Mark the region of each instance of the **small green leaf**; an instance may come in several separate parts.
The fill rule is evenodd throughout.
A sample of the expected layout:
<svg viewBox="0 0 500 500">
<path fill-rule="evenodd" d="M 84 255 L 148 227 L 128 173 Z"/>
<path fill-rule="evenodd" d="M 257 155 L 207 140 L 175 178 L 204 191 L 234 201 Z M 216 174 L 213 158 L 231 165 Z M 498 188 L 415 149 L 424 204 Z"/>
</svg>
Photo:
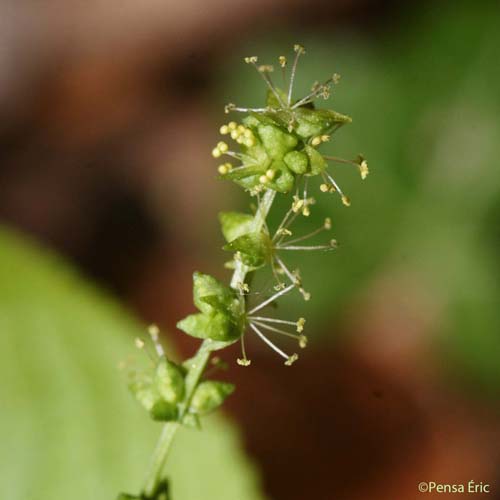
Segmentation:
<svg viewBox="0 0 500 500">
<path fill-rule="evenodd" d="M 233 384 L 219 381 L 205 381 L 200 383 L 195 392 L 191 401 L 190 410 L 201 415 L 209 413 L 219 407 L 230 394 L 234 391 L 235 387 Z"/>
<path fill-rule="evenodd" d="M 351 123 L 352 120 L 349 116 L 338 113 L 332 110 L 318 110 L 301 107 L 296 110 L 295 116 L 297 122 L 296 133 L 303 138 L 308 138 L 328 133 L 336 125 L 342 125 L 347 123 Z"/>
<path fill-rule="evenodd" d="M 161 397 L 168 403 L 178 403 L 184 396 L 184 376 L 181 370 L 177 365 L 163 357 L 162 357 L 157 365 L 155 378 L 154 382 Z"/>
<path fill-rule="evenodd" d="M 177 419 L 178 412 L 177 411 L 177 407 L 175 404 L 168 402 L 163 399 L 159 399 L 153 406 L 150 411 L 150 415 L 154 421 L 172 421 Z"/>
<path fill-rule="evenodd" d="M 242 261 L 245 264 L 252 267 L 259 267 L 265 264 L 270 258 L 272 249 L 270 240 L 268 235 L 261 231 L 242 235 L 224 246 L 223 249 L 229 251 L 240 252 Z"/>
<path fill-rule="evenodd" d="M 319 152 L 311 146 L 307 145 L 305 147 L 305 151 L 309 159 L 310 166 L 310 170 L 309 175 L 315 175 L 319 174 L 325 170 L 327 166 L 327 162 Z"/>
<path fill-rule="evenodd" d="M 228 308 L 235 297 L 234 291 L 220 282 L 215 278 L 209 275 L 197 272 L 193 273 L 193 297 L 194 303 L 199 310 L 205 313 L 211 313 L 215 308 L 206 301 L 202 300 L 203 297 L 212 296 L 217 296 L 219 300 L 220 304 L 225 304 Z"/>
<path fill-rule="evenodd" d="M 291 170 L 296 174 L 303 174 L 307 172 L 309 163 L 308 158 L 304 153 L 297 151 L 291 151 L 284 156 L 284 161 L 287 166 Z"/>
<path fill-rule="evenodd" d="M 222 341 L 228 341 L 237 339 L 241 334 L 241 327 L 232 321 L 228 314 L 220 313 L 209 314 L 199 313 L 190 315 L 177 323 L 177 327 L 189 335 L 198 338 L 205 339 L 209 338 L 213 340 Z"/>
<path fill-rule="evenodd" d="M 219 212 L 219 219 L 223 235 L 227 242 L 230 242 L 243 235 L 251 231 L 254 217 L 252 215 L 239 212 Z"/>
<path fill-rule="evenodd" d="M 204 339 L 211 339 L 217 341 L 234 341 L 242 334 L 243 322 L 240 300 L 234 290 L 224 285 L 212 276 L 196 272 L 193 276 L 193 289 L 194 303 L 201 313 L 190 315 L 177 323 L 177 327 L 192 336 Z"/>
</svg>

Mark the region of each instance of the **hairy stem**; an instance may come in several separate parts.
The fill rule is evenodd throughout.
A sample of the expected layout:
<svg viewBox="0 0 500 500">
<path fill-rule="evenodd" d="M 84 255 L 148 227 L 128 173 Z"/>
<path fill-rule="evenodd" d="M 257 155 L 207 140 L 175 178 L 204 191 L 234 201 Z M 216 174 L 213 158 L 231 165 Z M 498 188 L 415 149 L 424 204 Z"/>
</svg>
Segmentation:
<svg viewBox="0 0 500 500">
<path fill-rule="evenodd" d="M 179 420 L 175 422 L 169 422 L 165 424 L 161 433 L 152 457 L 144 485 L 143 492 L 147 498 L 154 495 L 162 478 L 162 474 L 169 451 L 175 435 L 186 412 L 198 384 L 209 360 L 211 352 L 213 349 L 211 340 L 204 340 L 200 346 L 196 354 L 190 361 L 190 365 L 185 379 L 186 387 L 186 394 L 179 411 Z M 254 217 L 252 225 L 252 231 L 260 231 L 265 223 L 267 217 L 275 197 L 276 191 L 268 190 L 261 199 Z M 235 269 L 230 282 L 233 289 L 238 289 L 238 285 L 244 282 L 247 274 L 249 270 L 248 266 L 237 260 Z"/>
</svg>

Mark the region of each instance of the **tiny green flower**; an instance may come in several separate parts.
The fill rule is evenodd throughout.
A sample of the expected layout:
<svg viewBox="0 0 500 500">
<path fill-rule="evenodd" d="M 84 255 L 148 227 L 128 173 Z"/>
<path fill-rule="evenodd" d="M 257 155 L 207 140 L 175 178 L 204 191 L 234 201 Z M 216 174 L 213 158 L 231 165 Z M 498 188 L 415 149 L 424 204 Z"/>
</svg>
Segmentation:
<svg viewBox="0 0 500 500">
<path fill-rule="evenodd" d="M 224 285 L 212 276 L 196 272 L 193 276 L 193 292 L 194 302 L 200 313 L 190 315 L 178 322 L 177 327 L 192 336 L 204 339 L 211 339 L 217 341 L 235 341 L 241 336 L 244 322 L 244 314 L 239 297 L 233 289 Z"/>
</svg>

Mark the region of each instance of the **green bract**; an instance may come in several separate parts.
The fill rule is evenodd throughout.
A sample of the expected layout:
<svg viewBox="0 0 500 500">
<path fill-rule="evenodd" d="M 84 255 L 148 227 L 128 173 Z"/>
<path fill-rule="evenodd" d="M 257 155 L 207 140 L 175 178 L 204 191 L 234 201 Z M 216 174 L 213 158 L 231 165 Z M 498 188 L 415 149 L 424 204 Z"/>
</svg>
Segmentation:
<svg viewBox="0 0 500 500">
<path fill-rule="evenodd" d="M 234 390 L 235 386 L 229 383 L 218 381 L 204 381 L 199 384 L 195 392 L 191 401 L 190 410 L 192 412 L 201 415 L 209 413 L 221 405 L 224 401 Z"/>
<path fill-rule="evenodd" d="M 272 244 L 268 235 L 261 231 L 259 232 L 254 232 L 242 235 L 224 246 L 223 249 L 228 251 L 239 252 L 240 257 L 242 262 L 249 267 L 256 268 L 260 267 L 270 260 L 272 252 Z"/>
<path fill-rule="evenodd" d="M 181 402 L 184 395 L 184 375 L 182 369 L 162 356 L 159 360 L 153 374 L 145 373 L 134 373 L 129 384 L 129 388 L 139 402 L 149 413 L 154 420 L 167 421 L 177 420 L 178 410 L 177 404 Z"/>
<path fill-rule="evenodd" d="M 162 357 L 157 366 L 156 371 L 155 384 L 161 397 L 166 401 L 170 403 L 176 403 L 182 400 L 184 396 L 184 375 L 179 367 L 164 357 Z"/>
<path fill-rule="evenodd" d="M 211 276 L 196 272 L 193 276 L 193 292 L 194 304 L 202 312 L 190 315 L 177 323 L 177 327 L 186 333 L 194 337 L 219 341 L 231 341 L 236 340 L 242 335 L 244 324 L 244 313 L 242 309 L 242 304 L 239 297 L 234 290 L 224 285 Z"/>
<path fill-rule="evenodd" d="M 232 211 L 234 212 L 223 212 L 219 213 L 219 219 L 223 235 L 228 243 L 245 234 L 251 232 L 254 218 L 253 215 Z"/>
<path fill-rule="evenodd" d="M 272 243 L 268 234 L 262 231 L 252 231 L 253 227 L 253 216 L 247 214 L 236 212 L 221 212 L 219 217 L 223 234 L 228 243 L 222 249 L 238 253 L 240 258 L 243 263 L 251 268 L 256 269 L 270 261 L 272 253 Z"/>
</svg>

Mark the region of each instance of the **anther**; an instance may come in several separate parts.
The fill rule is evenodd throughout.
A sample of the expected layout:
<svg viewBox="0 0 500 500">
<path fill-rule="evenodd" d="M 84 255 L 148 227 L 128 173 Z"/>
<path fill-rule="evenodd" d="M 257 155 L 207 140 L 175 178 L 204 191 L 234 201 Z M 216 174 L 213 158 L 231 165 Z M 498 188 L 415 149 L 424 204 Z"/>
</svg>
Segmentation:
<svg viewBox="0 0 500 500">
<path fill-rule="evenodd" d="M 134 342 L 137 349 L 143 349 L 145 344 L 143 340 L 139 338 L 136 338 Z"/>
<path fill-rule="evenodd" d="M 274 67 L 271 65 L 262 65 L 257 68 L 260 73 L 270 73 L 274 71 Z"/>
<path fill-rule="evenodd" d="M 219 174 L 224 175 L 225 175 L 230 171 L 232 170 L 232 165 L 229 163 L 226 163 L 219 165 L 218 170 Z"/>
<path fill-rule="evenodd" d="M 269 180 L 273 180 L 275 176 L 276 173 L 275 170 L 271 169 L 268 169 L 265 174 L 266 176 Z"/>
<path fill-rule="evenodd" d="M 324 229 L 329 230 L 331 229 L 332 225 L 331 218 L 327 217 L 324 221 Z"/>
<path fill-rule="evenodd" d="M 343 195 L 342 198 L 342 202 L 345 206 L 349 207 L 351 204 L 350 200 L 347 196 Z"/>
<path fill-rule="evenodd" d="M 369 173 L 368 164 L 366 160 L 362 160 L 360 164 L 359 165 L 359 169 L 362 180 L 366 179 Z"/>
<path fill-rule="evenodd" d="M 237 360 L 237 364 L 241 366 L 245 366 L 245 367 L 250 365 L 251 364 L 251 360 L 244 358 L 238 358 Z"/>
<path fill-rule="evenodd" d="M 221 141 L 217 144 L 217 148 L 223 153 L 227 152 L 229 148 L 226 142 Z"/>
<path fill-rule="evenodd" d="M 301 333 L 303 331 L 306 320 L 302 317 L 298 319 L 296 323 L 296 329 L 298 333 Z"/>
<path fill-rule="evenodd" d="M 291 366 L 298 358 L 298 354 L 295 353 L 289 357 L 285 362 L 284 364 L 287 366 Z"/>
<path fill-rule="evenodd" d="M 300 335 L 298 341 L 299 339 L 299 347 L 303 349 L 307 347 L 308 338 L 304 335 Z"/>
<path fill-rule="evenodd" d="M 300 211 L 304 204 L 304 200 L 299 198 L 296 196 L 294 196 L 293 199 L 294 200 L 292 204 L 292 210 L 294 213 L 298 213 Z"/>
<path fill-rule="evenodd" d="M 284 68 L 287 64 L 287 60 L 285 56 L 279 56 L 279 63 L 282 68 Z"/>
<path fill-rule="evenodd" d="M 258 61 L 258 57 L 256 56 L 249 56 L 251 57 L 246 57 L 244 58 L 244 62 L 248 64 L 256 63 Z"/>
</svg>

